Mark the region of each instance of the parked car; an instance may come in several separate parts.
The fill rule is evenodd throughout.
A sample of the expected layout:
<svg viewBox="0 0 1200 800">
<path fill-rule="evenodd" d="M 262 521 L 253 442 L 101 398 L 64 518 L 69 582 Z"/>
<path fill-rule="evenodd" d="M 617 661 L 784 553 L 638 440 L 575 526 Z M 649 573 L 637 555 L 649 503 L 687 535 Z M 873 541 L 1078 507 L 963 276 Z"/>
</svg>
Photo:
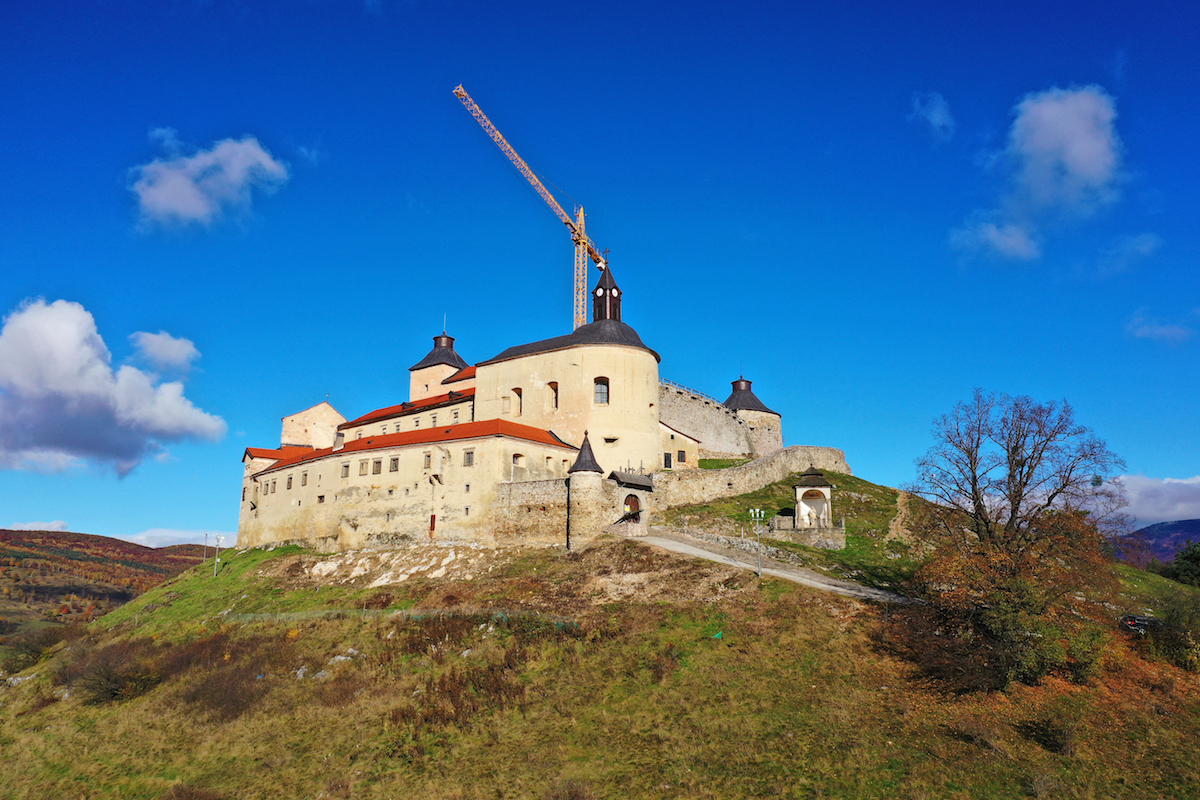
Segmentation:
<svg viewBox="0 0 1200 800">
<path fill-rule="evenodd" d="M 1119 623 L 1119 627 L 1125 630 L 1141 635 L 1145 635 L 1148 630 L 1162 626 L 1161 620 L 1152 616 L 1127 614 L 1121 617 Z"/>
</svg>

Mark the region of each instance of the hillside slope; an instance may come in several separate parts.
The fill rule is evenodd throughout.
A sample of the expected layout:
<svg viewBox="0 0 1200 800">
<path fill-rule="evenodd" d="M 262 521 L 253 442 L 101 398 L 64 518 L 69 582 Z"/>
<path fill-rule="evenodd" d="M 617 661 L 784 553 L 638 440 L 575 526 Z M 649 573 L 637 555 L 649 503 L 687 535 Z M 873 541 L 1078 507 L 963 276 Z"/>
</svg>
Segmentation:
<svg viewBox="0 0 1200 800">
<path fill-rule="evenodd" d="M 89 636 L 56 647 L 23 679 L 0 688 L 0 733 L 7 797 L 172 798 L 477 798 L 844 797 L 848 798 L 1193 797 L 1200 778 L 1193 744 L 1200 733 L 1200 689 L 1193 675 L 1141 658 L 1139 641 L 1117 639 L 1096 681 L 1081 686 L 1054 679 L 1005 694 L 950 696 L 936 690 L 880 643 L 887 610 L 625 541 L 603 539 L 582 552 L 421 548 L 406 551 L 321 555 L 294 548 L 234 554 L 214 579 L 210 563 L 153 589 L 100 621 Z"/>
</svg>

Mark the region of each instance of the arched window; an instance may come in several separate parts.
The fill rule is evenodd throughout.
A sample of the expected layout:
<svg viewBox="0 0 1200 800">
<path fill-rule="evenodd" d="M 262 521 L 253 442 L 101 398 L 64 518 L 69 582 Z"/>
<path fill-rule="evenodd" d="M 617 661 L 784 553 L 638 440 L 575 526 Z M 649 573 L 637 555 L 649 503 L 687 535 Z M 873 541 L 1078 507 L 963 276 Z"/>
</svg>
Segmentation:
<svg viewBox="0 0 1200 800">
<path fill-rule="evenodd" d="M 594 402 L 597 404 L 609 404 L 609 380 L 605 377 L 597 377 L 594 382 Z"/>
<path fill-rule="evenodd" d="M 522 390 L 519 388 L 513 388 L 512 392 L 515 399 L 514 406 L 514 416 L 521 416 L 523 403 L 522 396 Z"/>
<path fill-rule="evenodd" d="M 559 386 L 557 382 L 548 382 L 548 386 L 550 394 L 550 407 L 553 409 L 557 409 L 559 400 Z"/>
</svg>

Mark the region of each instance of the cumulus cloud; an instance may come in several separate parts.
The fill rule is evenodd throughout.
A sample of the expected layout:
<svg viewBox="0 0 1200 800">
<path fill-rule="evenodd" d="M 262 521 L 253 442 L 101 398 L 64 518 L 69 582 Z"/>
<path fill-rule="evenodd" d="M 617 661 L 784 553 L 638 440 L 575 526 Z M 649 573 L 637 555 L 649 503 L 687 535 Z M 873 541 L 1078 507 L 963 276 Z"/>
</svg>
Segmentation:
<svg viewBox="0 0 1200 800">
<path fill-rule="evenodd" d="M 912 96 L 912 110 L 907 118 L 909 122 L 917 122 L 922 124 L 935 139 L 942 141 L 948 141 L 952 138 L 955 131 L 955 121 L 948 103 L 940 93 L 934 92 L 915 92 Z"/>
<path fill-rule="evenodd" d="M 121 476 L 128 473 L 146 457 L 162 452 L 165 444 L 190 439 L 216 440 L 225 435 L 226 423 L 219 417 L 205 413 L 184 397 L 182 382 L 160 382 L 156 375 L 126 365 L 113 370 L 109 352 L 90 314 L 81 304 L 60 300 L 48 304 L 41 299 L 27 302 L 6 317 L 0 332 L 0 468 L 57 471 L 89 461 L 113 466 Z"/>
<path fill-rule="evenodd" d="M 143 224 L 186 225 L 193 223 L 208 225 L 229 211 L 244 211 L 250 207 L 253 190 L 273 191 L 289 178 L 287 165 L 273 158 L 253 136 L 244 136 L 241 140 L 227 139 L 217 142 L 210 149 L 191 152 L 179 141 L 173 129 L 161 128 L 151 131 L 151 138 L 163 146 L 166 156 L 134 168 L 131 172 L 131 189 L 137 197 Z"/>
<path fill-rule="evenodd" d="M 39 521 L 24 523 L 12 523 L 8 529 L 16 531 L 68 531 L 67 524 L 61 520 L 54 520 L 56 521 L 44 522 Z"/>
<path fill-rule="evenodd" d="M 139 355 L 158 369 L 188 370 L 190 363 L 200 355 L 193 342 L 185 338 L 177 338 L 161 330 L 156 334 L 145 332 L 137 332 L 128 337 L 138 351 Z"/>
<path fill-rule="evenodd" d="M 1115 241 L 1101 253 L 1098 265 L 1100 275 L 1109 276 L 1118 274 L 1128 271 L 1138 262 L 1150 257 L 1161 245 L 1161 237 L 1152 233 L 1145 233 L 1138 235 L 1124 236 Z"/>
<path fill-rule="evenodd" d="M 956 246 L 967 247 L 1009 258 L 1029 260 L 1040 256 L 1040 248 L 1029 247 L 1040 239 L 1045 226 L 1085 218 L 1115 201 L 1120 195 L 1122 146 L 1115 126 L 1116 114 L 1115 101 L 1102 87 L 1092 86 L 1068 89 L 1055 88 L 1026 96 L 1013 108 L 1014 117 L 1005 149 L 997 161 L 1006 170 L 1007 187 L 997 207 L 978 212 L 950 237 Z"/>
<path fill-rule="evenodd" d="M 1191 327 L 1177 323 L 1165 323 L 1148 316 L 1145 309 L 1139 309 L 1126 325 L 1126 331 L 1135 338 L 1146 339 L 1171 343 L 1180 343 L 1190 338 L 1193 332 Z"/>
<path fill-rule="evenodd" d="M 1166 521 L 1200 519 L 1200 476 L 1183 479 L 1163 478 L 1152 478 L 1139 475 L 1128 475 L 1121 478 L 1130 502 L 1128 512 L 1135 516 L 1139 527 Z"/>
</svg>

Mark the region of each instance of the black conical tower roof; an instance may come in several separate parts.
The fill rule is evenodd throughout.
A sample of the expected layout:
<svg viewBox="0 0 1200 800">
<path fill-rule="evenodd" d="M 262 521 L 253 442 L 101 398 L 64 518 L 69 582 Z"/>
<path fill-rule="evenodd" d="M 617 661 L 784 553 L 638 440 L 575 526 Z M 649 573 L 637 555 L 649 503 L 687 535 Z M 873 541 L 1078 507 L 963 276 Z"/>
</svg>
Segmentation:
<svg viewBox="0 0 1200 800">
<path fill-rule="evenodd" d="M 568 470 L 569 474 L 580 472 L 590 472 L 603 473 L 602 469 L 595 460 L 593 452 L 585 430 L 583 442 L 580 448 L 576 461 Z"/>
<path fill-rule="evenodd" d="M 732 392 L 728 399 L 724 402 L 724 406 L 732 410 L 751 410 L 769 413 L 779 416 L 778 412 L 775 412 L 767 407 L 754 394 L 751 389 L 751 381 L 740 377 L 732 383 Z"/>
<path fill-rule="evenodd" d="M 470 366 L 454 349 L 454 338 L 449 336 L 443 331 L 441 335 L 433 337 L 434 348 L 420 361 L 408 369 L 412 371 L 436 365 L 446 365 L 461 369 Z"/>
</svg>

